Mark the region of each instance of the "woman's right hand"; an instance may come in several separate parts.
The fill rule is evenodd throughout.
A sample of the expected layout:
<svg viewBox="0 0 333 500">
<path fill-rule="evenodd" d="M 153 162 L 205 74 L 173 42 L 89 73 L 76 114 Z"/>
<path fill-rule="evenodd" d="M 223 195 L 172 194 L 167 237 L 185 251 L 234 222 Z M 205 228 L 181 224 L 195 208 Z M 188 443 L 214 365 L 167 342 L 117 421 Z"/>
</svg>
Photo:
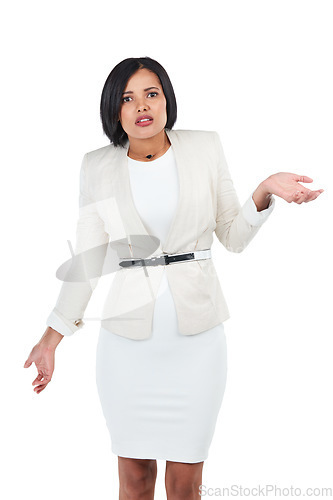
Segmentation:
<svg viewBox="0 0 333 500">
<path fill-rule="evenodd" d="M 54 371 L 55 357 L 55 351 L 58 344 L 63 337 L 59 332 L 57 332 L 50 327 L 49 326 L 40 341 L 34 346 L 25 363 L 24 368 L 30 367 L 32 363 L 35 363 L 38 373 L 38 374 L 32 384 L 37 386 L 33 390 L 38 394 L 46 387 L 51 380 Z"/>
</svg>

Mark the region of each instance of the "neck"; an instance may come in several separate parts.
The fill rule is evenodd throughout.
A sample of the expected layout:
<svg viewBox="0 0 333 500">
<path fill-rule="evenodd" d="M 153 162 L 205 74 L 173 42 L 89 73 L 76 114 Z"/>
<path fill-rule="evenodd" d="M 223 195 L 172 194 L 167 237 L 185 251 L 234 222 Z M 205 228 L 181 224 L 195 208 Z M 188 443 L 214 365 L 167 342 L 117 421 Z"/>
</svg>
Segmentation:
<svg viewBox="0 0 333 500">
<path fill-rule="evenodd" d="M 154 155 L 154 159 L 159 156 L 163 155 L 168 148 L 170 144 L 169 139 L 164 129 L 162 131 L 150 138 L 140 139 L 129 136 L 129 143 L 128 156 L 133 159 L 137 159 L 139 158 L 145 161 L 150 161 L 144 158 L 148 155 Z"/>
</svg>

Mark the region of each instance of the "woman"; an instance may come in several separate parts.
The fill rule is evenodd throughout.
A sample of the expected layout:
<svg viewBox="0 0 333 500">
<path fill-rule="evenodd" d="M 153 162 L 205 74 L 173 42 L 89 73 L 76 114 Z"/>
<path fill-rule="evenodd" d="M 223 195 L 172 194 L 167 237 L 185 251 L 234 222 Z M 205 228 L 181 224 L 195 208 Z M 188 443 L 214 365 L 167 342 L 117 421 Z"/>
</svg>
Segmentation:
<svg viewBox="0 0 333 500">
<path fill-rule="evenodd" d="M 104 319 L 99 334 L 96 362 L 96 380 L 102 408 L 110 434 L 113 452 L 118 455 L 120 499 L 153 498 L 157 471 L 156 459 L 166 459 L 165 484 L 169 499 L 190 499 L 199 498 L 203 464 L 208 454 L 225 389 L 227 368 L 226 343 L 223 321 L 228 317 L 217 284 L 209 249 L 213 230 L 228 250 L 239 252 L 247 245 L 274 208 L 274 194 L 289 202 L 303 203 L 313 200 L 324 190 L 312 191 L 297 183 L 313 181 L 309 177 L 283 172 L 271 175 L 261 183 L 241 208 L 226 166 L 222 148 L 214 132 L 188 131 L 173 131 L 177 110 L 176 101 L 170 80 L 163 67 L 151 58 L 127 58 L 114 67 L 104 84 L 101 101 L 101 120 L 111 145 L 89 153 L 82 166 L 80 199 L 81 213 L 77 235 L 95 235 L 92 246 L 104 249 L 99 255 L 100 263 L 105 260 L 107 241 L 118 239 L 116 211 L 108 212 L 111 206 L 119 209 L 126 227 L 125 236 L 129 239 L 129 228 L 139 228 L 156 238 L 160 245 L 135 258 L 130 244 L 131 254 L 121 258 L 122 271 L 110 303 L 115 307 L 127 301 L 127 311 L 117 310 L 109 322 Z M 34 361 L 39 373 L 33 383 L 38 394 L 47 386 L 53 374 L 55 348 L 64 336 L 72 334 L 83 325 L 81 318 L 94 287 L 87 289 L 81 283 L 79 293 L 74 293 L 73 284 L 64 284 L 57 305 L 48 318 L 48 328 L 23 365 L 28 368 Z M 154 300 L 144 302 L 141 309 L 134 306 L 144 293 L 142 276 L 147 276 Z M 176 246 L 176 241 L 191 233 L 192 226 L 200 228 L 200 240 Z M 156 263 L 150 256 L 159 256 L 163 247 L 173 249 L 170 265 L 165 259 Z M 126 152 L 126 165 L 122 176 L 116 150 Z M 216 214 L 212 224 L 204 219 L 205 210 Z M 147 311 L 141 318 L 133 316 L 133 311 Z M 177 227 L 176 212 L 183 225 Z M 70 309 L 69 302 L 76 300 L 75 308 Z M 221 173 L 215 178 L 211 168 Z M 76 246 L 76 252 L 88 248 Z M 133 218 L 139 225 L 130 225 Z"/>
</svg>

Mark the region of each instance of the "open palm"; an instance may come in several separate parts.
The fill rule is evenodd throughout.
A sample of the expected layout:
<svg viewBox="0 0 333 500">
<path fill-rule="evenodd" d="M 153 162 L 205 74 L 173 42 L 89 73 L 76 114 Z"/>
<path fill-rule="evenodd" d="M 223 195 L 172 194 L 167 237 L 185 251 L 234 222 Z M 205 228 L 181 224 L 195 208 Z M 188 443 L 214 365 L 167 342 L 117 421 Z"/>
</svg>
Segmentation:
<svg viewBox="0 0 333 500">
<path fill-rule="evenodd" d="M 286 172 L 279 172 L 270 176 L 264 181 L 266 189 L 268 193 L 277 195 L 285 200 L 289 203 L 294 202 L 299 204 L 304 202 L 306 203 L 315 199 L 324 191 L 323 189 L 313 190 L 313 191 L 298 183 L 300 182 L 307 183 L 313 182 L 313 179 L 307 176 Z"/>
</svg>

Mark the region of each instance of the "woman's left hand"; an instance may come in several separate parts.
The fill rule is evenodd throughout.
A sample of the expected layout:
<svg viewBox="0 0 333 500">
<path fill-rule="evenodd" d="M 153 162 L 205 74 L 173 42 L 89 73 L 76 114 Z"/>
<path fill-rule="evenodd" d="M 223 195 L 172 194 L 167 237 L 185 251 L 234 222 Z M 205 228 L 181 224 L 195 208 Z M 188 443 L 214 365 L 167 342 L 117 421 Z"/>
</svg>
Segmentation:
<svg viewBox="0 0 333 500">
<path fill-rule="evenodd" d="M 262 182 L 262 187 L 266 195 L 274 194 L 284 199 L 289 203 L 294 202 L 300 204 L 304 202 L 306 203 L 315 199 L 324 191 L 323 189 L 313 190 L 313 191 L 298 183 L 300 182 L 307 183 L 313 182 L 313 179 L 304 175 L 302 176 L 297 174 L 286 172 L 279 172 L 270 176 Z"/>
</svg>

